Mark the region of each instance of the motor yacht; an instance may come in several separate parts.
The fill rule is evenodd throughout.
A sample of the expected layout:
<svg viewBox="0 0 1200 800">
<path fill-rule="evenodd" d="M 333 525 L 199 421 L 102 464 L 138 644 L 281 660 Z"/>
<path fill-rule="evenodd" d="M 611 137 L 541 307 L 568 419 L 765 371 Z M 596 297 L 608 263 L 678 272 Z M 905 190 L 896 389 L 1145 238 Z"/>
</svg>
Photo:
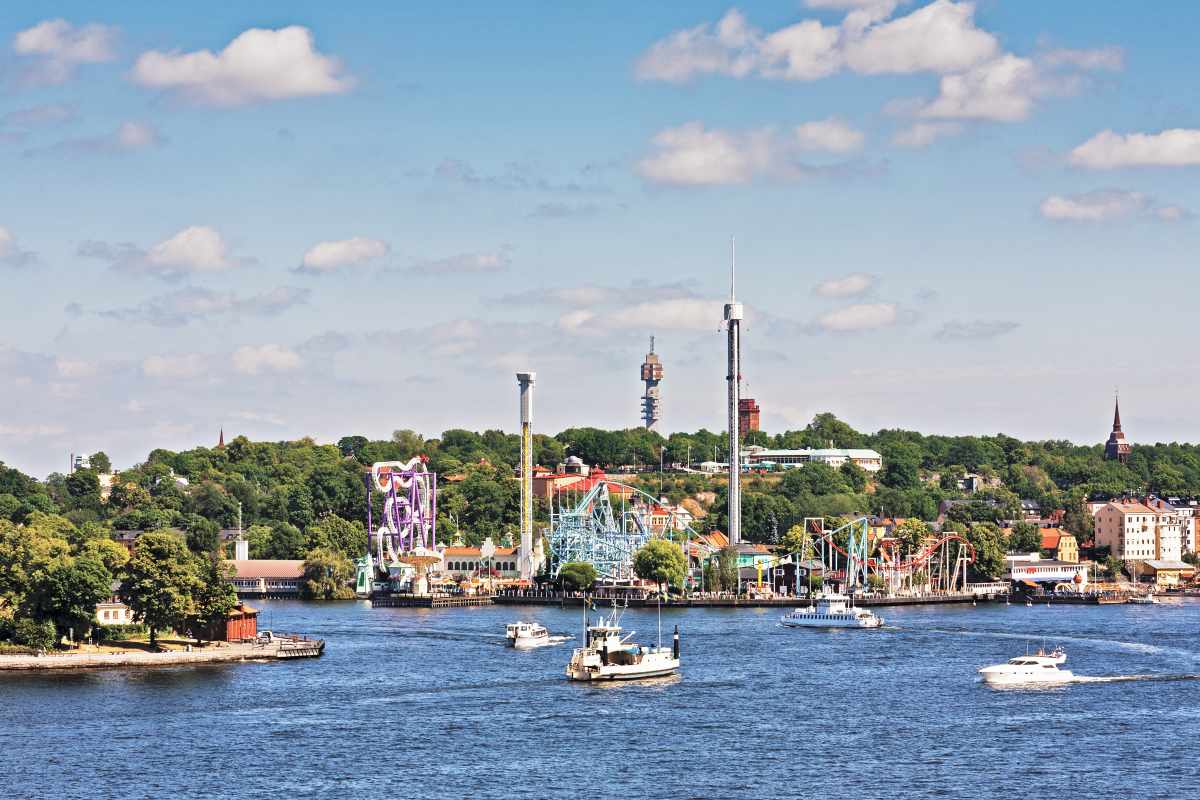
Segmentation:
<svg viewBox="0 0 1200 800">
<path fill-rule="evenodd" d="M 538 623 L 521 621 L 506 625 L 506 636 L 508 645 L 518 649 L 533 648 L 549 643 L 550 639 L 548 629 Z"/>
<path fill-rule="evenodd" d="M 883 619 L 868 610 L 852 606 L 851 597 L 834 591 L 825 591 L 815 598 L 815 603 L 805 608 L 798 608 L 780 618 L 780 624 L 789 627 L 841 628 L 877 628 L 883 626 Z"/>
<path fill-rule="evenodd" d="M 565 671 L 568 679 L 576 681 L 630 680 L 664 676 L 677 672 L 680 667 L 680 643 L 678 626 L 676 626 L 671 647 L 647 647 L 630 641 L 635 632 L 624 634 L 620 623 L 621 609 L 615 608 L 608 617 L 601 616 L 596 624 L 588 624 L 585 604 L 585 646 L 574 650 Z"/>
<path fill-rule="evenodd" d="M 1060 647 L 1050 651 L 1040 649 L 1034 654 L 1029 654 L 1011 659 L 1006 663 L 979 668 L 983 681 L 991 685 L 1005 686 L 1011 685 L 1060 684 L 1073 681 L 1075 677 L 1071 671 L 1059 669 L 1059 665 L 1066 662 L 1066 654 Z"/>
</svg>

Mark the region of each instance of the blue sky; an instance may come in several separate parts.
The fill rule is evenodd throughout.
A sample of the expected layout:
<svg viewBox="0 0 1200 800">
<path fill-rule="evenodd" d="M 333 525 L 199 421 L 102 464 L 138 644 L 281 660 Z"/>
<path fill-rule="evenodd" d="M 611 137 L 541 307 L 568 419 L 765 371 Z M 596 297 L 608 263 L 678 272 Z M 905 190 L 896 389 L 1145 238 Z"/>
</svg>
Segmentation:
<svg viewBox="0 0 1200 800">
<path fill-rule="evenodd" d="M 637 367 L 653 333 L 666 368 L 663 392 L 665 430 L 723 428 L 724 360 L 719 308 L 728 286 L 728 237 L 738 237 L 739 298 L 746 303 L 745 393 L 759 399 L 767 429 L 797 428 L 827 409 L 860 427 L 1099 441 L 1106 435 L 1114 387 L 1121 388 L 1126 428 L 1134 441 L 1196 441 L 1192 352 L 1200 124 L 1194 41 L 1200 6 L 1160 3 L 1153 14 L 1119 2 L 1081 3 L 813 0 L 807 2 L 683 3 L 577 9 L 558 4 L 459 3 L 450 8 L 387 3 L 123 4 L 43 3 L 0 18 L 0 375 L 7 399 L 0 412 L 0 460 L 41 475 L 64 465 L 68 453 L 106 449 L 120 467 L 155 448 L 212 444 L 218 431 L 270 439 L 464 427 L 514 429 L 517 369 L 538 371 L 537 428 L 551 433 L 569 425 L 631 426 L 638 423 Z"/>
</svg>

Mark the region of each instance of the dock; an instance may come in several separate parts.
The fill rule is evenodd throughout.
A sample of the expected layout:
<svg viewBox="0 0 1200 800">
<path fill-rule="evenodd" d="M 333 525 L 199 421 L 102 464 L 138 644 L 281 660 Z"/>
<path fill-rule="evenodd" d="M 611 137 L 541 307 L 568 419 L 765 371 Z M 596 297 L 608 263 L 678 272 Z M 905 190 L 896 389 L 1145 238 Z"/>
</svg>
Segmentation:
<svg viewBox="0 0 1200 800">
<path fill-rule="evenodd" d="M 391 594 L 387 595 L 377 595 L 370 598 L 372 608 L 395 608 L 399 607 L 440 608 L 486 606 L 493 604 L 493 597 L 488 595 L 460 595 L 438 594 L 426 595 L 404 594 Z"/>
<path fill-rule="evenodd" d="M 707 597 L 674 598 L 660 602 L 663 608 L 791 608 L 808 604 L 808 598 L 792 596 L 763 598 Z M 876 597 L 855 598 L 854 605 L 864 607 L 877 607 L 958 604 L 976 602 L 998 602 L 1003 600 L 1003 595 L 978 595 L 974 593 L 954 593 L 918 596 Z M 533 605 L 566 607 L 583 605 L 583 596 L 566 595 L 559 593 L 529 593 L 525 594 L 498 594 L 491 601 L 496 605 Z M 655 608 L 660 604 L 656 597 L 633 597 L 626 598 L 593 597 L 592 600 L 599 608 L 614 600 L 623 603 L 627 600 L 629 608 Z"/>
<path fill-rule="evenodd" d="M 159 651 L 131 650 L 120 652 L 53 652 L 42 655 L 0 655 L 0 671 L 29 671 L 126 667 L 171 667 L 256 661 L 260 662 L 320 657 L 325 647 L 324 640 L 301 637 L 288 637 L 270 642 L 245 642 L 212 644 L 201 648 Z"/>
</svg>

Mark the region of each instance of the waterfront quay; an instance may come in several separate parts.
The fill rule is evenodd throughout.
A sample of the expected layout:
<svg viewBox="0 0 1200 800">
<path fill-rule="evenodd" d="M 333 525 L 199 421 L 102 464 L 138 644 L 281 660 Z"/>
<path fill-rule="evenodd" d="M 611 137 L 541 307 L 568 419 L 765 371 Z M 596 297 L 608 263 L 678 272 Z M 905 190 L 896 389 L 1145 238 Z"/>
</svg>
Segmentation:
<svg viewBox="0 0 1200 800">
<path fill-rule="evenodd" d="M 88 669 L 126 667 L 156 667 L 284 660 L 319 657 L 324 651 L 325 643 L 323 639 L 310 639 L 306 637 L 275 638 L 268 642 L 214 643 L 206 647 L 163 651 L 128 650 L 108 652 L 74 652 L 37 655 L 0 655 L 0 671 L 22 671 Z"/>
<path fill-rule="evenodd" d="M 663 599 L 660 606 L 667 608 L 790 608 L 808 604 L 808 598 L 792 596 L 750 597 L 726 595 Z M 865 607 L 912 606 L 970 603 L 980 601 L 1003 602 L 1003 594 L 948 593 L 917 596 L 871 596 L 854 599 L 855 605 Z M 500 593 L 492 597 L 492 604 L 506 606 L 534 605 L 539 606 L 582 606 L 585 598 L 582 594 L 553 592 Z M 591 602 L 601 608 L 612 602 L 627 603 L 629 608 L 655 608 L 661 603 L 655 596 L 630 595 L 632 596 L 591 596 Z"/>
<path fill-rule="evenodd" d="M 413 607 L 422 608 L 439 608 L 484 606 L 493 604 L 493 597 L 485 594 L 469 595 L 443 594 L 380 594 L 371 596 L 370 601 L 372 607 L 379 608 Z"/>
</svg>

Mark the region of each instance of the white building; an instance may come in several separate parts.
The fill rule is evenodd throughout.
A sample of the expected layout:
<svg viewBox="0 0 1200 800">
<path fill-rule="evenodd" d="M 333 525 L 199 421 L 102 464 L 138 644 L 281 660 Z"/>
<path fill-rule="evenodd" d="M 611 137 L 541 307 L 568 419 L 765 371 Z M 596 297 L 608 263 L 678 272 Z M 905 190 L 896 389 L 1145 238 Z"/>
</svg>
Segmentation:
<svg viewBox="0 0 1200 800">
<path fill-rule="evenodd" d="M 750 446 L 743 449 L 745 462 L 751 467 L 764 464 L 775 464 L 785 468 L 810 463 L 824 463 L 835 469 L 850 461 L 869 473 L 874 473 L 882 470 L 882 455 L 871 449 L 843 449 L 835 448 L 813 449 L 773 450 L 758 446 Z"/>
<path fill-rule="evenodd" d="M 1133 501 L 1111 501 L 1095 512 L 1094 540 L 1097 547 L 1108 547 L 1113 556 L 1125 562 L 1160 560 L 1176 562 L 1181 560 L 1183 542 L 1180 513 L 1162 501 L 1152 501 L 1160 508 L 1152 508 L 1145 503 Z"/>
<path fill-rule="evenodd" d="M 1065 562 L 1052 559 L 1042 559 L 1038 553 L 1006 556 L 1007 572 L 1005 576 L 1009 581 L 1018 582 L 1068 584 L 1081 591 L 1088 586 L 1088 564 Z"/>
</svg>

